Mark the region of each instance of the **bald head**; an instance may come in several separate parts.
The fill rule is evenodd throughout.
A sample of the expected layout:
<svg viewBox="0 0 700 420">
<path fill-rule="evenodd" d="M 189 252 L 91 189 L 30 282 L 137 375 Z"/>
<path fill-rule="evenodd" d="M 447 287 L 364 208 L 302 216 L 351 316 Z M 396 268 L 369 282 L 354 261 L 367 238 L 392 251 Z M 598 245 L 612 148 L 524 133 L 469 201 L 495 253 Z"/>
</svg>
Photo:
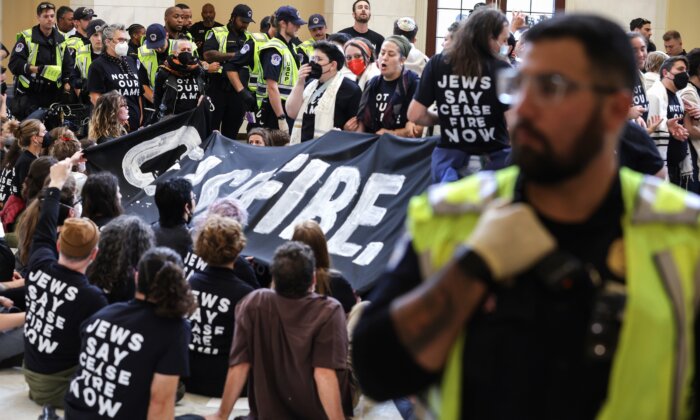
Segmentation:
<svg viewBox="0 0 700 420">
<path fill-rule="evenodd" d="M 214 6 L 210 3 L 207 3 L 203 5 L 201 15 L 202 13 L 202 18 L 204 22 L 205 26 L 210 27 L 213 25 L 215 18 L 216 14 Z"/>
</svg>

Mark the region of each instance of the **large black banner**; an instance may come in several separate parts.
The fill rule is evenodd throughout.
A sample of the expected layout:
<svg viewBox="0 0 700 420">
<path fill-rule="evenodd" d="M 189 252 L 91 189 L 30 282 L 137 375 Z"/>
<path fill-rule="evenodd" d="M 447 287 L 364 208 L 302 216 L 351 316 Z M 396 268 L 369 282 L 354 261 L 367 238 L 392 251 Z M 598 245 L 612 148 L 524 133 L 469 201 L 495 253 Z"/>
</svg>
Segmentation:
<svg viewBox="0 0 700 420">
<path fill-rule="evenodd" d="M 202 142 L 197 126 L 197 114 L 192 114 L 183 126 L 162 125 L 157 133 L 144 131 L 141 136 L 132 136 L 114 141 L 112 147 L 91 150 L 87 155 L 91 170 L 108 170 L 119 175 L 126 212 L 140 215 L 149 222 L 157 221 L 158 214 L 152 197 L 156 182 L 181 175 L 191 181 L 198 198 L 196 213 L 200 213 L 217 198 L 228 196 L 238 199 L 249 211 L 249 222 L 245 232 L 249 241 L 244 253 L 268 260 L 278 245 L 291 238 L 294 226 L 304 220 L 313 219 L 319 222 L 326 235 L 333 266 L 341 271 L 357 290 L 366 291 L 383 271 L 396 242 L 403 230 L 407 202 L 411 197 L 423 191 L 429 183 L 430 155 L 435 144 L 433 140 L 406 140 L 387 135 L 379 136 L 332 131 L 318 140 L 288 147 L 255 147 L 228 139 L 215 132 Z M 164 161 L 158 166 L 152 162 L 160 147 L 169 151 L 176 142 L 160 141 L 175 136 L 188 148 L 180 147 L 165 158 L 180 157 L 177 163 L 165 172 L 162 167 L 171 166 L 173 161 Z M 155 167 L 161 171 L 157 177 L 150 173 Z"/>
</svg>

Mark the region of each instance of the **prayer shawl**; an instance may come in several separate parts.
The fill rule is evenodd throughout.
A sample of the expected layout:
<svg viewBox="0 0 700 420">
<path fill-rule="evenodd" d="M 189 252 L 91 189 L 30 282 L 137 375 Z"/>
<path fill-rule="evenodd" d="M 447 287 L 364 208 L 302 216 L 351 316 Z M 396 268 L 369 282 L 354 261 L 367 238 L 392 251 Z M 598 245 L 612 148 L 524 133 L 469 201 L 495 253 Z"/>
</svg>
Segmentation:
<svg viewBox="0 0 700 420">
<path fill-rule="evenodd" d="M 318 138 L 334 128 L 334 119 L 336 100 L 336 96 L 344 78 L 342 74 L 338 73 L 331 79 L 326 82 L 327 86 L 315 110 L 314 139 Z M 312 80 L 306 87 L 303 92 L 303 102 L 295 120 L 292 132 L 290 144 L 297 144 L 301 143 L 303 117 L 307 110 L 314 93 L 319 84 L 319 80 Z"/>
</svg>

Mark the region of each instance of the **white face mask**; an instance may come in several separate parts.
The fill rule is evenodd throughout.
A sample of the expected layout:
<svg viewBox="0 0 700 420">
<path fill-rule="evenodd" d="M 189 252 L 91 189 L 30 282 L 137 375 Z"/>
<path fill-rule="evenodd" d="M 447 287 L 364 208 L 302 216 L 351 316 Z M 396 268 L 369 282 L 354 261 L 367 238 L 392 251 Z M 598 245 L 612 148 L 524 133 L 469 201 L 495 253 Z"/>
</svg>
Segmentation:
<svg viewBox="0 0 700 420">
<path fill-rule="evenodd" d="M 504 44 L 500 46 L 499 53 L 504 56 L 508 56 L 509 49 L 509 45 L 508 44 Z"/>
<path fill-rule="evenodd" d="M 118 56 L 123 57 L 127 56 L 128 52 L 128 44 L 126 43 L 118 43 L 115 47 L 115 52 Z"/>
</svg>

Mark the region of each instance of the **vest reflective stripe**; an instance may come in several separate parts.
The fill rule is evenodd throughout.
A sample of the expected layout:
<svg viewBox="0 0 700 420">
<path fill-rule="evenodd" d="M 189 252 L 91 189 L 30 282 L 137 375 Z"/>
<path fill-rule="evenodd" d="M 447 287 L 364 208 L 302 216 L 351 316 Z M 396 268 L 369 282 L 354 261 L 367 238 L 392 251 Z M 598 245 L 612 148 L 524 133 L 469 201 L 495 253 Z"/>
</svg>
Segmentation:
<svg viewBox="0 0 700 420">
<path fill-rule="evenodd" d="M 78 37 L 69 37 L 71 38 L 67 38 L 65 42 L 66 46 L 67 47 L 72 49 L 76 51 L 85 45 L 82 39 Z"/>
<path fill-rule="evenodd" d="M 148 48 L 145 44 L 139 48 L 137 53 L 139 61 L 143 64 L 146 70 L 148 75 L 149 83 L 151 89 L 154 89 L 156 76 L 159 65 L 156 51 Z"/>
<path fill-rule="evenodd" d="M 291 50 L 283 42 L 276 38 L 273 38 L 260 48 L 260 53 L 267 49 L 271 48 L 276 50 L 282 58 L 280 75 L 278 81 L 278 87 L 281 99 L 286 100 L 289 96 L 298 78 L 298 68 Z M 263 73 L 262 66 L 258 72 L 257 91 L 257 97 L 259 106 L 263 99 L 268 98 L 267 85 Z"/>
<path fill-rule="evenodd" d="M 229 31 L 226 26 L 216 27 L 211 29 L 206 33 L 213 32 L 219 46 L 218 51 L 225 54 L 227 52 L 226 47 L 228 39 Z M 251 38 L 251 34 L 246 31 L 245 33 L 247 42 Z M 216 72 L 218 73 L 222 73 L 222 67 Z"/>
<path fill-rule="evenodd" d="M 48 76 L 46 78 L 56 83 L 60 88 L 61 84 L 61 79 L 60 81 L 61 72 L 52 71 L 46 68 L 48 66 L 55 66 L 61 69 L 62 67 L 62 57 L 66 47 L 66 43 L 64 42 L 56 46 L 56 63 L 53 65 L 46 65 L 42 76 Z M 31 66 L 36 66 L 36 62 L 38 54 L 39 45 L 32 42 L 32 29 L 27 29 L 17 34 L 17 40 L 24 39 L 28 49 L 28 58 L 27 63 Z M 30 80 L 25 75 L 21 75 L 18 77 L 21 86 L 27 89 L 30 87 Z"/>
<path fill-rule="evenodd" d="M 92 56 L 91 49 L 91 45 L 85 45 L 79 49 L 76 54 L 76 65 L 80 71 L 82 79 L 87 79 L 88 75 L 88 71 L 91 64 Z"/>
<path fill-rule="evenodd" d="M 261 71 L 260 56 L 260 51 L 263 46 L 269 41 L 269 37 L 263 33 L 251 33 L 250 35 L 254 42 L 255 47 L 254 56 L 254 63 L 253 67 L 250 71 L 248 85 L 249 90 L 256 94 L 258 82 L 258 78 Z"/>
<path fill-rule="evenodd" d="M 681 393 L 680 391 L 683 386 L 683 375 L 687 368 L 689 355 L 688 346 L 689 335 L 683 327 L 687 322 L 684 307 L 683 287 L 681 277 L 672 255 L 668 252 L 663 252 L 656 255 L 655 260 L 659 273 L 666 287 L 667 293 L 672 301 L 675 314 L 675 324 L 676 342 L 674 346 L 677 353 L 674 380 L 672 385 L 673 389 L 672 394 L 671 419 L 675 419 L 679 418 L 678 413 L 681 403 Z"/>
<path fill-rule="evenodd" d="M 610 374 L 607 398 L 596 418 L 603 420 L 630 419 L 681 419 L 688 417 L 695 361 L 693 357 L 694 339 L 694 322 L 699 300 L 700 227 L 697 219 L 689 220 L 696 209 L 696 197 L 666 183 L 661 183 L 626 169 L 620 169 L 620 180 L 625 210 L 621 221 L 624 234 L 627 300 L 623 322 Z M 411 200 L 407 222 L 420 265 L 430 264 L 428 268 L 421 267 L 422 272 L 436 272 L 450 260 L 457 246 L 469 236 L 479 218 L 481 197 L 493 198 L 493 185 L 481 176 L 470 177 L 444 186 L 444 190 L 433 194 L 433 201 L 427 193 Z M 438 394 L 432 393 L 432 410 L 440 419 L 459 419 L 461 414 L 462 386 L 463 334 L 450 351 Z M 518 174 L 517 167 L 490 174 L 497 180 L 496 197 L 511 199 Z M 461 215 L 455 211 L 464 201 L 472 206 L 463 206 Z M 446 207 L 449 212 L 437 214 Z"/>
</svg>

